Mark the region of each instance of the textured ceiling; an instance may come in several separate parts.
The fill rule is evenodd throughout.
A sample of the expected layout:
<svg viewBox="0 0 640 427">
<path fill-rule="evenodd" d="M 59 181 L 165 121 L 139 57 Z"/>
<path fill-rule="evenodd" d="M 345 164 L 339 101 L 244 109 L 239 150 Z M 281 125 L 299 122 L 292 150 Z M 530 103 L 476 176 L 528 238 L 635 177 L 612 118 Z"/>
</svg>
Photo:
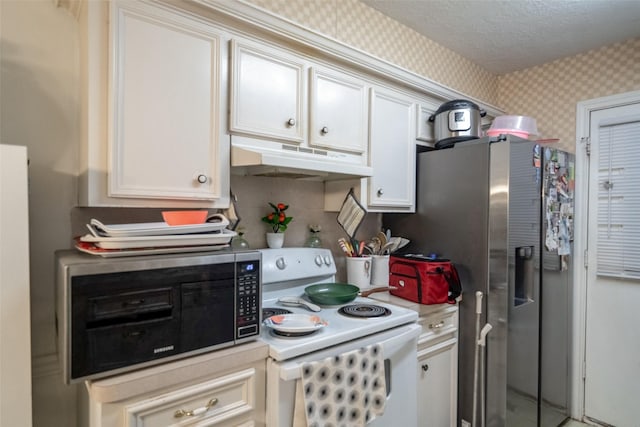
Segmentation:
<svg viewBox="0 0 640 427">
<path fill-rule="evenodd" d="M 440 44 L 496 74 L 502 74 L 527 68 L 617 42 L 640 36 L 640 0 L 360 0 L 365 4 L 398 21 Z"/>
</svg>

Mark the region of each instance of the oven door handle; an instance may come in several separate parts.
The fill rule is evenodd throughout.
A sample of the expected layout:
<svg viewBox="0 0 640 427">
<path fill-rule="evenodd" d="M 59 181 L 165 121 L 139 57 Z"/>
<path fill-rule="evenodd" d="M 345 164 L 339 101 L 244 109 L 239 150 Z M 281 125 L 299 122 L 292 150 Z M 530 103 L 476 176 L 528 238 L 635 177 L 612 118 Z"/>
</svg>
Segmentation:
<svg viewBox="0 0 640 427">
<path fill-rule="evenodd" d="M 337 353 L 333 352 L 319 351 L 317 358 L 313 359 L 296 360 L 292 361 L 279 363 L 280 367 L 280 378 L 285 381 L 296 380 L 301 378 L 301 366 L 307 362 L 322 360 L 327 357 L 332 357 L 345 352 L 377 343 L 381 345 L 384 358 L 387 359 L 401 348 L 407 343 L 413 340 L 415 341 L 415 348 L 412 350 L 417 352 L 417 338 L 420 334 L 422 329 L 420 325 L 416 324 L 410 324 L 401 327 L 389 330 L 361 339 L 357 340 L 357 346 L 352 346 L 356 343 L 348 343 L 345 345 L 346 349 Z"/>
</svg>

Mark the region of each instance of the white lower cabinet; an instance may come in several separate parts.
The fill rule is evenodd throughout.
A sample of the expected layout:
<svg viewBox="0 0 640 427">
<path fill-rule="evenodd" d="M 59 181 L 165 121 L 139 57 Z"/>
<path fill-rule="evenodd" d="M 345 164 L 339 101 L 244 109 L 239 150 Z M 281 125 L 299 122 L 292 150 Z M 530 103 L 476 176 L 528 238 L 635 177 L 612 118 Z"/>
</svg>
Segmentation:
<svg viewBox="0 0 640 427">
<path fill-rule="evenodd" d="M 243 414 L 250 413 L 255 402 L 255 376 L 257 371 L 253 368 L 242 370 L 188 387 L 138 400 L 134 400 L 123 405 L 124 421 L 124 426 L 165 426 L 173 424 L 188 425 L 195 424 L 205 426 L 238 425 L 232 419 Z"/>
<path fill-rule="evenodd" d="M 82 424 L 91 427 L 125 427 L 212 426 L 220 427 L 243 426 L 265 426 L 265 372 L 267 348 L 264 344 L 253 343 L 236 348 L 219 351 L 101 380 L 86 382 L 88 414 L 89 422 Z"/>
<path fill-rule="evenodd" d="M 418 313 L 419 317 L 418 322 L 422 327 L 417 346 L 417 372 L 418 384 L 417 389 L 418 427 L 457 427 L 458 361 L 458 306 L 449 304 L 427 305 L 419 304 L 384 293 L 376 293 L 370 297 L 393 304 L 412 309 Z"/>
<path fill-rule="evenodd" d="M 418 341 L 418 388 L 417 392 L 418 400 L 418 414 L 419 426 L 430 427 L 457 426 L 457 362 L 458 358 L 457 333 L 458 315 L 456 306 L 433 306 L 434 311 L 421 315 L 419 321 L 422 326 L 422 333 Z"/>
</svg>

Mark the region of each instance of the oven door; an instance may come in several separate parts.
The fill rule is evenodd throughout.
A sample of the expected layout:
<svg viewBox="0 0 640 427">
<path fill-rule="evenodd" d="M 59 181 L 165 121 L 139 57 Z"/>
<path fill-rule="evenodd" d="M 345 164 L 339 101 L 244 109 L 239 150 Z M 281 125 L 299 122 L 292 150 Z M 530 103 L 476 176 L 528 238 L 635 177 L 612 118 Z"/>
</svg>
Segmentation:
<svg viewBox="0 0 640 427">
<path fill-rule="evenodd" d="M 417 403 L 416 399 L 417 385 L 417 338 L 422 330 L 418 324 L 409 324 L 326 349 L 285 361 L 279 362 L 269 359 L 267 373 L 267 427 L 293 426 L 296 395 L 296 383 L 301 379 L 301 364 L 321 360 L 327 357 L 334 356 L 374 344 L 381 344 L 385 368 L 387 391 L 384 414 L 378 416 L 366 426 L 371 427 L 384 427 L 392 425 L 417 425 Z"/>
</svg>

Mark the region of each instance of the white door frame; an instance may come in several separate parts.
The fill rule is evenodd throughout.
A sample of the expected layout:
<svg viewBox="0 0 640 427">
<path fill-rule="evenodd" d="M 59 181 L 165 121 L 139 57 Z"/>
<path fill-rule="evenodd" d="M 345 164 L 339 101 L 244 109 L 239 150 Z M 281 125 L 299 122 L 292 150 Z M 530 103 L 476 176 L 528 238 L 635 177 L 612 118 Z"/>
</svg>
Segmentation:
<svg viewBox="0 0 640 427">
<path fill-rule="evenodd" d="M 640 91 L 634 91 L 625 93 L 578 102 L 577 106 L 576 127 L 576 176 L 575 209 L 574 273 L 573 314 L 573 336 L 571 346 L 572 359 L 570 376 L 571 394 L 569 411 L 572 418 L 581 420 L 584 415 L 585 391 L 583 378 L 585 373 L 586 311 L 586 296 L 587 272 L 585 267 L 587 243 L 589 172 L 589 158 L 586 152 L 587 139 L 590 135 L 590 115 L 594 111 L 636 103 L 640 103 Z"/>
</svg>

